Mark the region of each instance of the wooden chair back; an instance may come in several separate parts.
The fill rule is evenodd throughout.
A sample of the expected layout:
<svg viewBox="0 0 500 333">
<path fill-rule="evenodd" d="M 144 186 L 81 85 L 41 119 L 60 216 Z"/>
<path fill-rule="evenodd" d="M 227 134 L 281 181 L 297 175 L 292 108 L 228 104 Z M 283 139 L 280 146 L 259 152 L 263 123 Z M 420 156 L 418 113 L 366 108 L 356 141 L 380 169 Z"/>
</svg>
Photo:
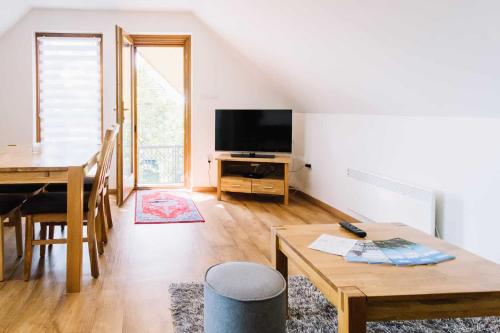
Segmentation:
<svg viewBox="0 0 500 333">
<path fill-rule="evenodd" d="M 101 194 L 105 185 L 105 180 L 109 172 L 111 165 L 112 157 L 115 145 L 116 145 L 116 140 L 119 129 L 119 125 L 116 124 L 106 130 L 103 143 L 98 159 L 97 168 L 92 188 L 89 199 L 88 205 L 89 211 L 95 210 L 97 208 Z"/>
<path fill-rule="evenodd" d="M 104 167 L 104 178 L 106 182 L 109 178 L 111 169 L 112 159 L 113 154 L 116 146 L 118 131 L 119 133 L 119 129 L 120 125 L 116 124 L 111 127 L 110 126 L 110 130 L 113 130 L 113 136 L 109 147 L 110 151 L 108 157 L 108 159 Z M 104 184 L 104 186 L 106 185 L 108 184 Z"/>
</svg>

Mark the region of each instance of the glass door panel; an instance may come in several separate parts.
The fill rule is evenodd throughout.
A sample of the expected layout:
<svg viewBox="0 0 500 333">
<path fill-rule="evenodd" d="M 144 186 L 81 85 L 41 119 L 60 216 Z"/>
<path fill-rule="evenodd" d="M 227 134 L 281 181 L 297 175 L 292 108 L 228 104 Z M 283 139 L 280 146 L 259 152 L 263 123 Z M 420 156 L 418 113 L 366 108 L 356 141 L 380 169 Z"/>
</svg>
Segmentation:
<svg viewBox="0 0 500 333">
<path fill-rule="evenodd" d="M 137 106 L 137 136 L 138 170 L 137 181 L 139 186 L 183 186 L 185 182 L 184 166 L 185 119 L 184 76 L 184 50 L 183 46 L 149 47 L 136 47 L 135 58 Z"/>
</svg>

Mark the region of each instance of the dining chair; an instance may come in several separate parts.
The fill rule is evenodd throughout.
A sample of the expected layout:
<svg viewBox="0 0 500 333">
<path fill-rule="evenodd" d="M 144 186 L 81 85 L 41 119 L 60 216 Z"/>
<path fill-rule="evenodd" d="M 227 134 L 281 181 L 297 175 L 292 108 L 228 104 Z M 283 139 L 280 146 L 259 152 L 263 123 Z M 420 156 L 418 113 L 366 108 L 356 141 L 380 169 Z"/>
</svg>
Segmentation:
<svg viewBox="0 0 500 333">
<path fill-rule="evenodd" d="M 110 195 L 109 186 L 111 160 L 110 163 L 106 170 L 105 179 L 105 183 L 102 194 L 103 200 L 103 207 L 105 223 L 108 228 L 112 228 L 113 224 L 111 210 L 110 200 L 109 193 Z M 67 192 L 67 184 L 62 183 L 60 184 L 50 184 L 45 187 L 45 191 L 50 192 Z M 89 192 L 91 191 L 93 182 L 94 182 L 95 175 L 90 175 L 85 177 L 84 182 L 84 191 Z M 53 226 L 50 226 L 49 233 L 53 235 Z M 104 233 L 104 242 L 107 243 L 107 233 Z M 116 140 L 114 140 L 111 150 L 114 151 Z M 113 129 L 113 127 L 119 125 L 113 125 L 108 129 Z"/>
<path fill-rule="evenodd" d="M 56 239 L 46 238 L 46 232 L 43 227 L 58 225 L 67 225 L 67 192 L 43 192 L 27 200 L 21 207 L 21 211 L 26 217 L 24 272 L 24 278 L 27 282 L 30 278 L 33 246 L 40 245 L 40 254 L 43 255 L 45 251 L 45 246 L 51 244 L 66 244 L 68 240 L 64 238 Z M 99 270 L 97 258 L 99 243 L 102 248 L 102 241 L 96 243 L 96 233 L 101 233 L 103 226 L 102 198 L 101 194 L 104 186 L 105 169 L 110 162 L 112 155 L 112 148 L 115 142 L 119 127 L 116 125 L 106 131 L 103 144 L 98 157 L 97 165 L 97 169 L 91 191 L 89 192 L 84 192 L 84 223 L 87 227 L 87 236 L 82 240 L 88 242 L 88 246 L 91 268 L 91 273 L 94 278 L 99 277 Z M 40 234 L 40 239 L 35 239 L 34 235 L 35 223 L 43 225 Z"/>
<path fill-rule="evenodd" d="M 117 134 L 119 129 L 119 125 L 115 124 L 110 129 L 116 132 L 110 145 L 110 156 L 106 162 L 104 166 L 104 185 L 101 193 L 100 210 L 103 214 L 101 215 L 102 219 L 100 219 L 101 232 L 97 231 L 97 238 L 103 243 L 101 244 L 106 244 L 108 240 L 107 230 L 113 227 L 111 209 L 109 195 L 109 181 L 110 177 L 112 160 L 112 156 L 116 146 L 117 138 Z M 102 255 L 103 247 L 98 244 L 98 249 L 100 254 Z"/>
<path fill-rule="evenodd" d="M 4 261 L 5 257 L 4 240 L 4 226 L 14 226 L 15 230 L 17 254 L 18 257 L 22 257 L 23 252 L 22 245 L 22 231 L 21 218 L 19 208 L 25 200 L 25 196 L 22 194 L 0 194 L 0 281 L 4 281 Z M 8 218 L 8 222 L 4 222 L 7 220 Z"/>
</svg>

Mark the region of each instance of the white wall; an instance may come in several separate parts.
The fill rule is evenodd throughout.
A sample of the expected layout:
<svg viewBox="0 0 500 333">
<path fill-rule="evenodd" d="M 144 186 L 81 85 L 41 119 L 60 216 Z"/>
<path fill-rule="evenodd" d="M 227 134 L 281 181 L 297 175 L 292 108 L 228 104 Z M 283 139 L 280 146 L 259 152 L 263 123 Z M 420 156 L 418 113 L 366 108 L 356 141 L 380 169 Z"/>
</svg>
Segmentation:
<svg viewBox="0 0 500 333">
<path fill-rule="evenodd" d="M 346 173 L 347 168 L 369 171 L 413 184 L 431 188 L 437 191 L 437 224 L 444 239 L 494 261 L 500 262 L 500 247 L 497 242 L 500 231 L 500 157 L 498 145 L 500 141 L 500 118 L 418 117 L 322 114 L 295 114 L 294 146 L 296 159 L 313 164 L 311 169 L 302 169 L 294 178 L 294 183 L 309 194 L 346 212 L 359 197 L 350 195 Z"/>
<path fill-rule="evenodd" d="M 131 33 L 183 33 L 192 34 L 192 186 L 208 186 L 208 169 L 207 154 L 214 152 L 214 108 L 290 107 L 287 98 L 272 86 L 266 76 L 215 35 L 193 15 L 184 13 L 97 11 L 59 10 L 33 10 L 0 38 L 0 146 L 8 143 L 31 144 L 33 138 L 34 118 L 34 76 L 33 72 L 34 56 L 34 32 L 84 32 L 103 33 L 104 73 L 104 125 L 108 126 L 115 121 L 115 46 L 114 25 L 118 24 Z M 215 183 L 215 168 L 212 168 L 212 184 Z"/>
</svg>

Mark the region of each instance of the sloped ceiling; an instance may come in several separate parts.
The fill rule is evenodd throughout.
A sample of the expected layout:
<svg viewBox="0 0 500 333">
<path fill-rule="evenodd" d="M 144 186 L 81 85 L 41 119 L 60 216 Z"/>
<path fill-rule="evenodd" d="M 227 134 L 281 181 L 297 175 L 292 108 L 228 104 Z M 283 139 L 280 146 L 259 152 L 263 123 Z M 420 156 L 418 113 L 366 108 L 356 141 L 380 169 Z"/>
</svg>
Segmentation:
<svg viewBox="0 0 500 333">
<path fill-rule="evenodd" d="M 271 0 L 235 1 L 213 0 L 200 2 L 197 15 L 244 54 L 270 74 L 290 95 L 295 97 L 301 111 L 419 115 L 445 115 L 500 116 L 499 92 L 500 88 L 500 0 L 470 0 L 379 0 L 373 1 L 351 0 L 320 0 L 308 1 L 298 0 L 276 1 Z"/>
<path fill-rule="evenodd" d="M 83 0 L 79 1 L 49 0 L 11 1 L 9 7 L 15 3 L 19 17 L 30 7 L 163 10 L 180 10 L 191 11 L 244 55 L 268 74 L 295 102 L 294 109 L 304 112 L 321 112 L 455 116 L 500 116 L 498 93 L 500 89 L 500 28 L 500 0 L 407 0 L 348 1 L 342 0 L 251 0 L 169 0 Z M 1 17 L 3 26 L 10 24 Z"/>
</svg>

